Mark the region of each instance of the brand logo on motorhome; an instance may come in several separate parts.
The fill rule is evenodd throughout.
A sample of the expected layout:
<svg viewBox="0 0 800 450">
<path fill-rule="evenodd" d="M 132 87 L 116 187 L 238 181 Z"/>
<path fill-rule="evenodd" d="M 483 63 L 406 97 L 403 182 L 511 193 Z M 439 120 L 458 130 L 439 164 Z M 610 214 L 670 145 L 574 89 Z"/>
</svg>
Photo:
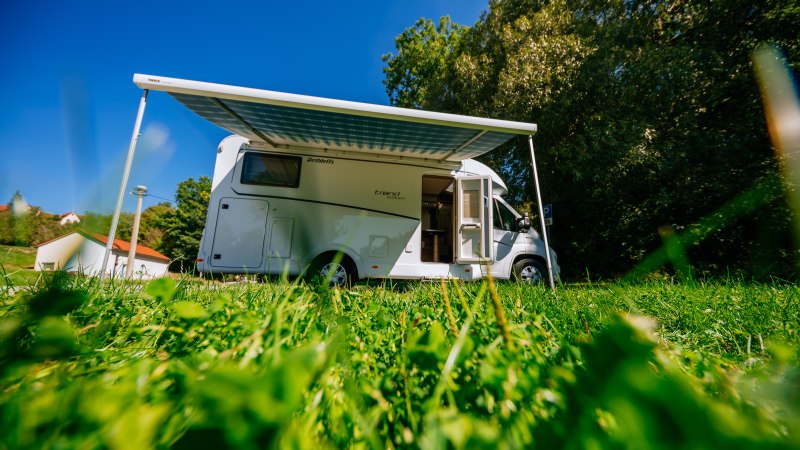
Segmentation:
<svg viewBox="0 0 800 450">
<path fill-rule="evenodd" d="M 393 191 L 375 190 L 374 195 L 379 196 L 383 196 L 387 198 L 388 199 L 392 199 L 403 200 L 406 198 L 401 196 L 401 191 Z"/>
<path fill-rule="evenodd" d="M 334 164 L 334 159 L 324 158 L 308 157 L 306 161 L 307 162 L 311 162 L 325 164 Z"/>
</svg>

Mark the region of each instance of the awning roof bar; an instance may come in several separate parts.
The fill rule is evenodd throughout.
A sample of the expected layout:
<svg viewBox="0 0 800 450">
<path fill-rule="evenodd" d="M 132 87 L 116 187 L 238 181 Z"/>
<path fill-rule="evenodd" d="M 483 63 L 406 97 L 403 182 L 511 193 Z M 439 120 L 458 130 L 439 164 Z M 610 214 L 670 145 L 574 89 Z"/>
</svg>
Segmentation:
<svg viewBox="0 0 800 450">
<path fill-rule="evenodd" d="M 273 141 L 264 135 L 261 131 L 254 128 L 240 116 L 237 114 L 221 101 L 216 98 L 209 97 L 209 100 L 216 104 L 238 122 L 243 126 L 247 128 L 252 132 L 259 137 L 265 142 L 273 147 L 277 146 Z"/>
<path fill-rule="evenodd" d="M 488 131 L 482 130 L 474 136 L 465 142 L 459 147 L 447 154 L 442 158 L 440 160 L 444 161 L 468 146 L 479 139 Z"/>
</svg>

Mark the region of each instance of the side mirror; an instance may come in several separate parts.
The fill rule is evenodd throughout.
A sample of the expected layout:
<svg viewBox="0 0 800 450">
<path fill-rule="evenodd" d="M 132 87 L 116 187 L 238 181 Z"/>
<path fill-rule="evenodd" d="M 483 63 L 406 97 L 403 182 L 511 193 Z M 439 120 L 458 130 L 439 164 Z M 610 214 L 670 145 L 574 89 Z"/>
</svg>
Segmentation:
<svg viewBox="0 0 800 450">
<path fill-rule="evenodd" d="M 528 213 L 524 213 L 522 217 L 517 219 L 517 228 L 519 232 L 527 232 L 531 227 L 531 221 Z"/>
</svg>

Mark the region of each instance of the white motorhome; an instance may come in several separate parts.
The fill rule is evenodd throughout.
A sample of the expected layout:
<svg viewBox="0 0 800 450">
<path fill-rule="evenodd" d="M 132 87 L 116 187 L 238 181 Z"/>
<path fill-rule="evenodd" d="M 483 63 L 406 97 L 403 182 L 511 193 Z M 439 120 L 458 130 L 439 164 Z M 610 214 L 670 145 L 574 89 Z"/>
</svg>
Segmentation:
<svg viewBox="0 0 800 450">
<path fill-rule="evenodd" d="M 219 143 L 206 224 L 198 257 L 198 269 L 204 272 L 322 275 L 340 284 L 360 278 L 429 279 L 443 278 L 478 279 L 490 273 L 494 278 L 542 282 L 559 274 L 555 255 L 526 217 L 517 212 L 501 198 L 508 188 L 494 171 L 473 159 L 518 136 L 532 135 L 536 125 L 326 99 L 147 75 L 135 75 L 134 82 L 144 90 L 135 136 L 149 89 L 165 91 L 201 116 L 235 134 Z"/>
<path fill-rule="evenodd" d="M 234 135 L 222 141 L 218 150 L 207 220 L 198 260 L 200 271 L 207 272 L 261 273 L 300 275 L 307 267 L 325 276 L 332 268 L 334 281 L 344 282 L 346 277 L 411 279 L 434 278 L 481 278 L 488 269 L 495 278 L 509 278 L 515 275 L 525 280 L 545 280 L 546 260 L 543 243 L 528 222 L 501 198 L 507 189 L 503 181 L 487 166 L 471 159 L 446 163 L 435 163 L 396 158 L 355 157 L 346 153 L 297 148 L 279 149 Z M 340 261 L 330 266 L 341 251 Z"/>
</svg>

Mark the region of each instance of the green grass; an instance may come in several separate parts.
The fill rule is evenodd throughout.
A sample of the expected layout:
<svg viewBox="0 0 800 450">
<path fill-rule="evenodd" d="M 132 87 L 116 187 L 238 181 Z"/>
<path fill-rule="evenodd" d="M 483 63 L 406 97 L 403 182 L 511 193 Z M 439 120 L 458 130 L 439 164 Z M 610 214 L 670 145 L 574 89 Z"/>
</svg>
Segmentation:
<svg viewBox="0 0 800 450">
<path fill-rule="evenodd" d="M 25 247 L 0 245 L 0 287 L 10 285 L 17 286 L 34 284 L 41 274 L 33 270 L 35 262 L 37 249 L 33 247 Z"/>
<path fill-rule="evenodd" d="M 266 447 L 355 448 L 796 448 L 800 443 L 798 409 L 799 290 L 793 285 L 730 282 L 682 284 L 659 282 L 629 285 L 567 286 L 553 293 L 542 287 L 500 283 L 494 288 L 484 283 L 413 283 L 398 289 L 362 286 L 346 291 L 279 283 L 225 285 L 164 279 L 141 285 L 64 276 L 16 294 L 0 294 L 0 436 L 0 448 L 261 448 Z"/>
<path fill-rule="evenodd" d="M 0 264 L 12 268 L 27 268 L 32 269 L 36 258 L 37 249 L 33 247 L 24 247 L 0 245 Z"/>
</svg>

